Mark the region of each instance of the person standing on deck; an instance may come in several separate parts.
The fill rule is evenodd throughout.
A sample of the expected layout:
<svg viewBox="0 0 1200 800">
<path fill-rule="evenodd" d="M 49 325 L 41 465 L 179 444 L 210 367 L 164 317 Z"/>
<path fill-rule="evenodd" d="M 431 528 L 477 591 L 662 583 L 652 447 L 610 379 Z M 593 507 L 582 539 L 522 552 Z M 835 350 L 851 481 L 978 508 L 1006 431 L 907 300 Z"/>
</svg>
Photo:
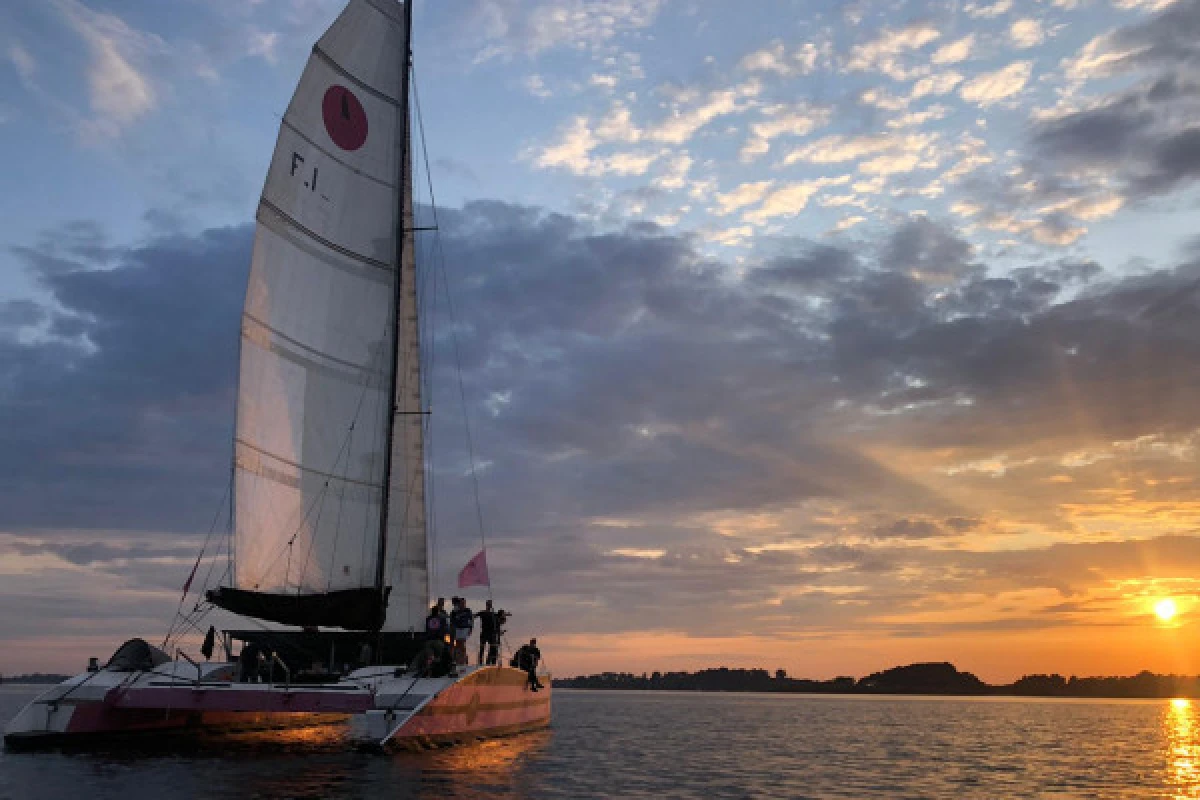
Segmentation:
<svg viewBox="0 0 1200 800">
<path fill-rule="evenodd" d="M 488 599 L 484 610 L 476 613 L 475 616 L 479 618 L 481 626 L 478 659 L 480 665 L 485 665 L 485 647 L 487 652 L 486 664 L 493 665 L 497 663 L 500 631 L 500 626 L 497 613 L 493 609 L 493 602 Z"/>
<path fill-rule="evenodd" d="M 467 651 L 467 642 L 472 632 L 474 624 L 474 614 L 467 605 L 465 597 L 454 598 L 455 609 L 451 614 L 451 622 L 454 638 L 454 657 L 456 665 L 466 666 L 469 662 Z"/>
</svg>

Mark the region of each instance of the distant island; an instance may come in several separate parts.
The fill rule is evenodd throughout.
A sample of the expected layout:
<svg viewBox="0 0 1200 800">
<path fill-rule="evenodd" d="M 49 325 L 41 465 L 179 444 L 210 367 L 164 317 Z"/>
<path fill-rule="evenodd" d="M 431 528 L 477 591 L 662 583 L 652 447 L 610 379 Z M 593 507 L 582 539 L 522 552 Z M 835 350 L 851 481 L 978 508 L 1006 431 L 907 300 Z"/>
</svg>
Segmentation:
<svg viewBox="0 0 1200 800">
<path fill-rule="evenodd" d="M 5 675 L 0 676 L 0 683 L 9 684 L 57 684 L 67 680 L 69 676 L 56 674 L 32 673 L 33 674 L 15 675 L 11 676 Z"/>
<path fill-rule="evenodd" d="M 989 685 L 971 673 L 959 671 L 952 663 L 917 663 L 893 668 L 860 678 L 840 677 L 829 680 L 791 678 L 782 670 L 716 668 L 692 672 L 644 673 L 640 676 L 628 673 L 609 673 L 554 680 L 554 687 L 583 689 L 866 694 L 988 695 L 1057 697 L 1140 698 L 1200 697 L 1200 676 L 1160 675 L 1144 671 L 1129 677 L 1066 677 L 1056 674 L 1029 674 L 1010 684 Z"/>
</svg>

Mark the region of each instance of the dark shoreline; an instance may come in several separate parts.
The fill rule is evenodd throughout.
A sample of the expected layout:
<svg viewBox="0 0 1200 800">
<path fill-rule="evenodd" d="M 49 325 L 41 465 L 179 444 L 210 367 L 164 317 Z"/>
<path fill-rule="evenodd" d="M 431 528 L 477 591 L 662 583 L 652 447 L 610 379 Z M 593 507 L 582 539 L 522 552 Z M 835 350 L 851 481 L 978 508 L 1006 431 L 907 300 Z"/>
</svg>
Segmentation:
<svg viewBox="0 0 1200 800">
<path fill-rule="evenodd" d="M 1162 699 L 1180 697 L 1200 697 L 1200 676 L 1160 675 L 1144 671 L 1133 676 L 1101 677 L 1066 677 L 1056 674 L 1027 675 L 1010 684 L 987 684 L 971 673 L 959 671 L 950 663 L 923 663 L 892 668 L 861 678 L 841 677 L 830 680 L 790 679 L 781 669 L 773 674 L 764 669 L 739 669 L 717 668 L 691 672 L 653 673 L 649 674 L 609 673 L 553 680 L 556 688 L 592 689 L 826 694 L 988 696 L 1138 699 Z"/>
</svg>

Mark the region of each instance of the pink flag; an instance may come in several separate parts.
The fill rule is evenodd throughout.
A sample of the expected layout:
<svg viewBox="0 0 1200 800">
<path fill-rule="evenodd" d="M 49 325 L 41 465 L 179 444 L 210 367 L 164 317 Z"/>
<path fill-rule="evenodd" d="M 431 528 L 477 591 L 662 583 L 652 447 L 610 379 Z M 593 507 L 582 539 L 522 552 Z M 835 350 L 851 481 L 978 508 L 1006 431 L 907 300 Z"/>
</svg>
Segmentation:
<svg viewBox="0 0 1200 800">
<path fill-rule="evenodd" d="M 482 550 L 469 561 L 460 572 L 458 578 L 458 587 L 463 588 L 474 586 L 490 585 L 486 556 L 486 550 Z"/>
</svg>

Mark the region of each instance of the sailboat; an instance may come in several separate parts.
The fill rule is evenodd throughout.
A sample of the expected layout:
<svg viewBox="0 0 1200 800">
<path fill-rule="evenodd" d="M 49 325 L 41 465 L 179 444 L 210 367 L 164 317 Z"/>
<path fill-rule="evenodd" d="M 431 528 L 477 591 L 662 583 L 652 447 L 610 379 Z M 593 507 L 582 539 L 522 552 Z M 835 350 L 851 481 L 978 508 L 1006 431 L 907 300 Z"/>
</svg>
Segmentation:
<svg viewBox="0 0 1200 800">
<path fill-rule="evenodd" d="M 526 671 L 501 665 L 464 666 L 436 677 L 414 656 L 428 648 L 424 622 L 430 607 L 429 539 L 425 511 L 425 411 L 422 405 L 418 270 L 415 257 L 410 93 L 412 0 L 351 0 L 314 47 L 282 122 L 257 213 L 257 226 L 241 329 L 240 372 L 234 444 L 229 583 L 206 592 L 205 603 L 252 620 L 254 627 L 223 632 L 224 662 L 197 661 L 179 648 L 172 654 L 138 639 L 125 643 L 103 667 L 94 661 L 87 670 L 36 698 L 7 725 L 6 745 L 27 746 L 130 734 L 349 721 L 353 739 L 375 747 L 446 743 L 544 727 L 551 717 L 550 680 L 536 692 Z"/>
</svg>

